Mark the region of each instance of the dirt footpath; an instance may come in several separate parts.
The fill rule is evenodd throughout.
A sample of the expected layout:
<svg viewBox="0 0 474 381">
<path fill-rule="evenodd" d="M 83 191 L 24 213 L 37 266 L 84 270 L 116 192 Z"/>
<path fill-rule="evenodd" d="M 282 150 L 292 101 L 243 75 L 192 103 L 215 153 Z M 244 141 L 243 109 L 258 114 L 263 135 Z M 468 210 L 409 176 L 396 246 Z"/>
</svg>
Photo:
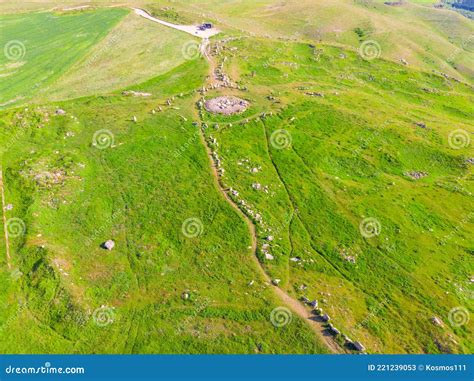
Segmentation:
<svg viewBox="0 0 474 381">
<path fill-rule="evenodd" d="M 144 10 L 136 8 L 133 8 L 136 14 L 145 18 L 171 28 L 176 29 L 200 38 L 207 39 L 221 32 L 215 28 L 208 29 L 204 30 L 199 30 L 197 25 L 179 25 L 170 23 L 156 18 L 152 16 Z"/>
</svg>

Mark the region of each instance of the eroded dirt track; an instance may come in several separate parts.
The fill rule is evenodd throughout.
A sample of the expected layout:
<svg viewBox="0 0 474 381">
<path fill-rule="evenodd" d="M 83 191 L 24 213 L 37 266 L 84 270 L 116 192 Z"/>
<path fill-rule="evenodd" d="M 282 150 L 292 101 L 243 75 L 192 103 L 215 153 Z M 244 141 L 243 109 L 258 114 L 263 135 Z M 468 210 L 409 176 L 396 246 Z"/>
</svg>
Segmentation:
<svg viewBox="0 0 474 381">
<path fill-rule="evenodd" d="M 226 200 L 236 211 L 243 219 L 246 223 L 250 234 L 252 238 L 251 253 L 252 251 L 252 258 L 260 274 L 272 288 L 275 294 L 282 303 L 283 306 L 287 307 L 295 314 L 304 320 L 311 328 L 319 338 L 322 343 L 333 353 L 344 353 L 346 352 L 338 343 L 334 341 L 333 337 L 328 333 L 326 328 L 321 321 L 316 320 L 316 316 L 312 315 L 310 311 L 300 302 L 289 295 L 286 291 L 279 287 L 272 284 L 270 276 L 266 272 L 263 266 L 257 258 L 257 250 L 258 244 L 256 227 L 249 218 L 230 197 L 222 183 L 218 174 L 218 169 L 215 164 L 212 155 L 212 151 L 206 140 L 203 130 L 200 127 L 200 138 L 202 143 L 205 147 L 209 160 L 214 181 L 217 188 Z M 202 54 L 208 61 L 211 69 L 217 66 L 210 54 Z M 207 44 L 201 48 L 201 51 L 207 51 L 207 45 L 209 41 L 204 40 L 202 44 Z M 212 78 L 212 71 L 209 77 Z"/>
</svg>

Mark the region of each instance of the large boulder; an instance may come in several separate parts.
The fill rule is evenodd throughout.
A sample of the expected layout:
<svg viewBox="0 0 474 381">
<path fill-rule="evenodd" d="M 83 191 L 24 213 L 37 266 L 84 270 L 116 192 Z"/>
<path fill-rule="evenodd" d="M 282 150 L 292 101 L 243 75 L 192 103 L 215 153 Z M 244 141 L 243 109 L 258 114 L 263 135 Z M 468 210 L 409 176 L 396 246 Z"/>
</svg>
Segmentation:
<svg viewBox="0 0 474 381">
<path fill-rule="evenodd" d="M 102 244 L 102 247 L 105 249 L 110 251 L 114 249 L 115 245 L 115 242 L 112 240 L 108 240 Z"/>
</svg>

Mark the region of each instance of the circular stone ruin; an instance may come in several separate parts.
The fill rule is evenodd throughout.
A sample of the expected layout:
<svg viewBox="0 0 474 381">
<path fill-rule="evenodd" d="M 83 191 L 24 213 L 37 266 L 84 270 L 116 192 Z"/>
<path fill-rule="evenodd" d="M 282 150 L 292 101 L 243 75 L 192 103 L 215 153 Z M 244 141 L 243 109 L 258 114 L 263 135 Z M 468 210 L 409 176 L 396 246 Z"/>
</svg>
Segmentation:
<svg viewBox="0 0 474 381">
<path fill-rule="evenodd" d="M 205 102 L 205 106 L 206 110 L 212 113 L 222 114 L 226 115 L 230 115 L 240 113 L 246 110 L 249 106 L 249 102 L 245 100 L 232 96 L 221 96 L 209 100 Z"/>
</svg>

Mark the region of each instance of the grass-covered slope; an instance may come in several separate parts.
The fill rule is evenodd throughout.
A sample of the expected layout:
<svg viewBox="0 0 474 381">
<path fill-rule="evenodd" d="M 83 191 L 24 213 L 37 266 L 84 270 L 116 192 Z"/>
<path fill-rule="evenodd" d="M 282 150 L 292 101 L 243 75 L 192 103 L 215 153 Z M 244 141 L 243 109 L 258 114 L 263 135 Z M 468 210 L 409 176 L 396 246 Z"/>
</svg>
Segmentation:
<svg viewBox="0 0 474 381">
<path fill-rule="evenodd" d="M 26 233 L 11 238 L 13 272 L 8 272 L 2 245 L 0 353 L 320 353 L 326 351 L 302 321 L 295 318 L 285 327 L 277 328 L 271 323 L 270 312 L 279 305 L 255 268 L 246 225 L 216 190 L 210 171 L 208 158 L 192 121 L 194 117 L 194 90 L 202 85 L 208 67 L 202 59 L 188 62 L 171 72 L 148 82 L 138 89 L 154 94 L 148 99 L 114 95 L 60 103 L 67 115 L 54 115 L 56 105 L 16 109 L 2 112 L 0 129 L 6 198 L 13 206 L 7 218 L 20 218 L 25 223 Z M 117 246 L 111 251 L 101 249 L 100 244 L 109 239 L 115 240 Z M 192 218 L 197 230 L 182 224 Z M 166 106 L 165 100 L 175 96 L 172 107 Z"/>
<path fill-rule="evenodd" d="M 224 42 L 216 59 L 223 63 L 224 71 L 244 90 L 226 89 L 208 91 L 205 98 L 232 93 L 250 101 L 250 108 L 242 115 L 219 117 L 197 110 L 199 89 L 205 84 L 209 68 L 204 59 L 193 59 L 138 86 L 124 67 L 134 64 L 145 79 L 157 73 L 134 56 L 127 56 L 124 40 L 114 40 L 125 55 L 112 51 L 119 73 L 125 73 L 116 87 L 110 82 L 115 72 L 102 49 L 113 35 L 105 33 L 135 23 L 123 10 L 79 12 L 57 18 L 81 23 L 112 15 L 97 38 L 57 56 L 49 48 L 74 40 L 74 35 L 45 34 L 33 64 L 28 61 L 0 80 L 10 97 L 24 103 L 39 91 L 26 85 L 44 76 L 58 82 L 36 98 L 45 102 L 0 111 L 0 162 L 2 169 L 10 230 L 11 271 L 6 260 L 4 236 L 0 234 L 0 353 L 321 353 L 327 351 L 313 333 L 297 316 L 281 328 L 272 324 L 271 312 L 281 305 L 253 262 L 248 227 L 217 190 L 196 121 L 207 124 L 206 134 L 222 161 L 224 185 L 239 192 L 234 201 L 245 200 L 247 207 L 263 217 L 257 224 L 258 256 L 266 271 L 294 296 L 316 299 L 344 334 L 363 343 L 369 352 L 396 353 L 472 353 L 472 321 L 465 321 L 472 308 L 473 199 L 472 174 L 473 92 L 470 86 L 430 72 L 423 72 L 380 58 L 368 62 L 353 51 L 324 44 L 284 42 L 267 38 L 245 38 Z M 278 18 L 286 3 L 268 8 L 268 3 L 207 2 L 202 3 L 202 10 L 211 5 L 235 22 L 243 14 L 247 24 L 226 26 L 263 28 L 273 16 L 277 30 L 299 27 L 297 4 L 288 19 Z M 40 58 L 47 53 L 49 60 L 65 68 L 50 78 Z M 57 97 L 97 93 L 90 97 L 53 103 L 46 101 L 53 89 Z M 151 97 L 122 97 L 120 86 L 151 93 Z M 88 56 L 99 60 L 89 73 L 84 65 Z M 181 63 L 176 54 L 168 67 L 156 66 L 158 73 Z M 117 246 L 110 252 L 99 245 L 112 238 Z M 175 54 L 182 37 L 172 34 L 177 46 L 166 45 Z M 4 16 L 9 19 L 48 17 L 47 15 Z M 145 29 L 134 28 L 130 39 L 136 39 Z M 266 259 L 262 245 L 267 244 L 273 260 Z M 264 5 L 260 24 L 252 18 Z M 141 58 L 144 45 L 131 48 Z M 292 37 L 306 42 L 306 32 Z M 442 325 L 433 324 L 432 317 L 439 317 Z M 59 106 L 67 114 L 55 115 Z"/>
<path fill-rule="evenodd" d="M 127 10 L 118 8 L 112 9 L 102 9 L 92 12 L 85 12 L 69 14 L 41 13 L 35 13 L 4 15 L 0 15 L 0 46 L 2 50 L 0 57 L 0 108 L 9 107 L 26 102 L 53 83 L 107 34 L 109 30 L 127 14 Z"/>
<path fill-rule="evenodd" d="M 281 2 L 270 0 L 255 1 L 251 0 L 236 1 L 232 0 L 163 0 L 151 2 L 144 0 L 133 0 L 122 4 L 123 6 L 144 7 L 159 17 L 175 23 L 196 23 L 208 20 L 213 21 L 223 30 L 236 30 L 261 36 L 298 39 L 303 38 L 334 43 L 357 49 L 364 41 L 371 40 L 377 41 L 381 48 L 381 53 L 384 58 L 399 62 L 402 58 L 411 66 L 428 71 L 434 70 L 444 72 L 459 79 L 472 81 L 474 77 L 472 68 L 474 60 L 473 38 L 474 28 L 471 20 L 448 8 L 434 8 L 437 1 L 427 0 L 405 0 L 401 6 L 388 6 L 384 0 L 293 0 Z M 67 6 L 60 6 L 48 0 L 43 0 L 32 3 L 7 2 L 0 4 L 0 13 L 26 12 L 30 10 L 43 10 L 71 8 L 85 4 L 78 0 L 69 1 Z M 88 3 L 91 7 L 113 5 L 113 3 L 101 1 Z"/>
<path fill-rule="evenodd" d="M 380 45 L 380 53 L 384 58 L 399 62 L 402 58 L 411 66 L 428 71 L 435 70 L 444 72 L 456 77 L 472 81 L 474 77 L 473 67 L 474 61 L 473 39 L 474 27 L 472 21 L 451 10 L 434 8 L 432 3 L 407 0 L 402 6 L 386 6 L 384 0 L 306 0 L 278 2 L 271 0 L 256 1 L 246 0 L 237 2 L 232 0 L 178 0 L 167 3 L 167 5 L 186 12 L 193 11 L 202 19 L 209 18 L 216 20 L 217 24 L 256 34 L 263 37 L 270 36 L 275 38 L 306 39 L 329 42 L 357 49 L 365 41 L 374 40 Z"/>
<path fill-rule="evenodd" d="M 56 82 L 41 92 L 36 100 L 44 100 L 52 99 L 56 100 L 74 98 L 80 96 L 105 93 L 138 83 L 166 72 L 184 62 L 187 58 L 183 51 L 193 38 L 188 35 L 145 19 L 132 12 L 119 23 L 101 42 L 94 46 L 86 56 L 72 67 Z"/>
<path fill-rule="evenodd" d="M 473 108 L 474 95 L 470 86 L 433 75 L 413 71 L 383 60 L 365 61 L 358 55 L 325 45 L 312 47 L 307 44 L 268 43 L 264 40 L 242 39 L 227 44 L 220 58 L 227 56 L 226 71 L 249 91 L 239 94 L 253 103 L 244 114 L 228 120 L 205 113 L 203 118 L 209 126 L 219 125 L 218 129 L 209 128 L 209 136 L 217 141 L 216 149 L 225 171 L 223 182 L 239 193 L 235 201 L 245 200 L 245 207 L 262 216 L 262 222 L 258 223 L 260 258 L 274 278 L 282 279 L 294 296 L 317 299 L 336 325 L 351 337 L 363 341 L 373 352 L 472 352 L 472 323 L 456 326 L 449 317 L 458 307 L 467 312 L 472 309 L 472 230 L 473 226 L 472 167 L 466 160 L 472 158 Z M 268 235 L 274 235 L 269 251 L 275 259 L 265 259 L 264 246 Z M 415 181 L 410 177 L 411 172 L 422 172 L 427 176 Z M 436 316 L 443 320 L 443 327 L 436 326 L 429 320 Z M 380 234 L 374 235 L 370 227 L 376 225 Z M 250 51 L 259 51 L 259 57 L 251 56 Z"/>
</svg>

